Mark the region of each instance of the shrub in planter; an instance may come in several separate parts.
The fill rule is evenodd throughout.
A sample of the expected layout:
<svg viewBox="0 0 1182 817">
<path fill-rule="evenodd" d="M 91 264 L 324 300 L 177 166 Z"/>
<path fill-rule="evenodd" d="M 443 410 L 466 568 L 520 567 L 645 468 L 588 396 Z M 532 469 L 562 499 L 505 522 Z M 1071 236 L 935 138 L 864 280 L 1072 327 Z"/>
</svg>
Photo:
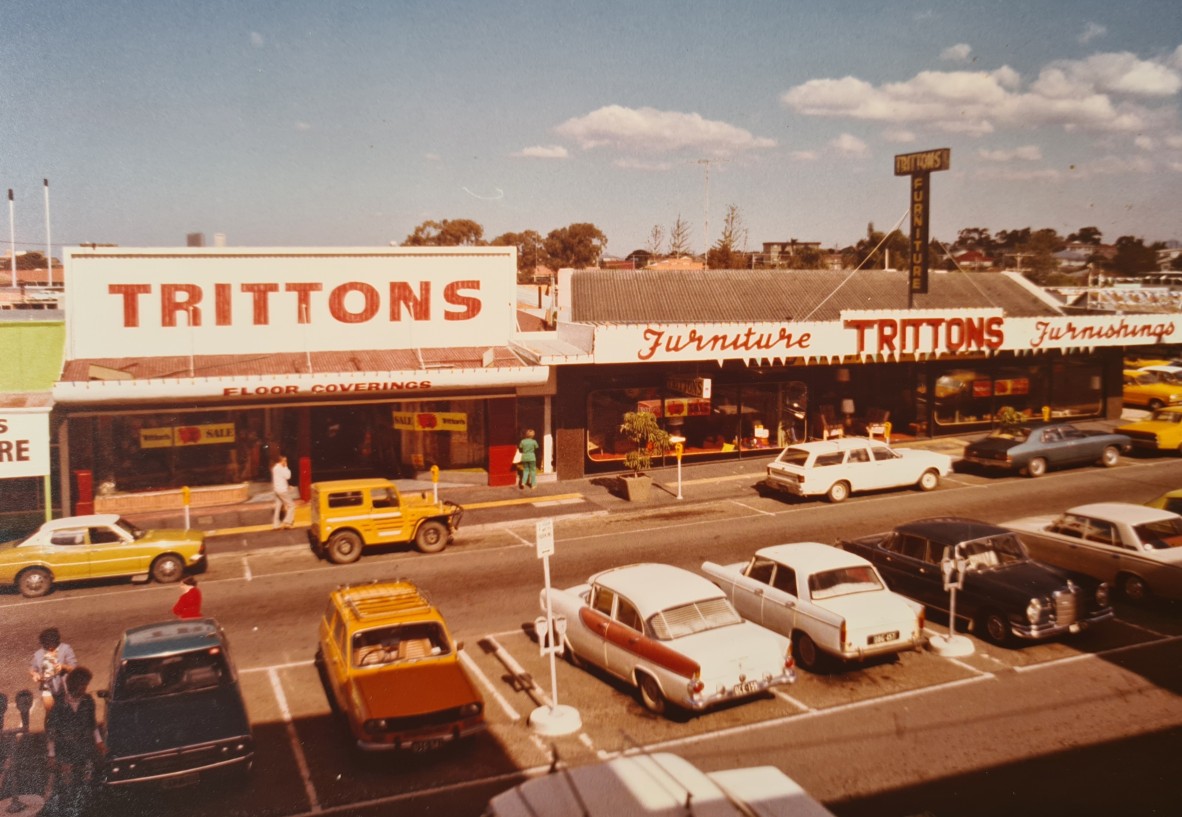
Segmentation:
<svg viewBox="0 0 1182 817">
<path fill-rule="evenodd" d="M 653 456 L 663 456 L 670 447 L 671 443 L 669 434 L 659 426 L 656 416 L 647 412 L 626 412 L 619 432 L 633 444 L 634 448 L 625 454 L 625 466 L 633 472 L 624 481 L 630 499 L 634 500 L 647 498 L 650 479 L 641 472 L 651 468 Z"/>
</svg>

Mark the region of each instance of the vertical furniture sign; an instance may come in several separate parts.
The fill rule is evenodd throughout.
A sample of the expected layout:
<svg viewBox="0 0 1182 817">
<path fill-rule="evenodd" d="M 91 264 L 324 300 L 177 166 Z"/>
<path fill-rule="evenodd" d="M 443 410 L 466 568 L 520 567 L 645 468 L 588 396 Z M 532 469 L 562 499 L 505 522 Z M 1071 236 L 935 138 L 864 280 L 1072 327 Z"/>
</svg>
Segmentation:
<svg viewBox="0 0 1182 817">
<path fill-rule="evenodd" d="M 950 166 L 950 148 L 943 148 L 916 153 L 895 155 L 895 176 L 910 176 L 910 212 L 911 216 L 909 264 L 909 294 L 926 294 L 928 290 L 928 253 L 930 214 L 930 172 L 948 170 Z"/>
<path fill-rule="evenodd" d="M 0 412 L 0 479 L 44 476 L 50 473 L 49 417 L 47 412 L 28 413 L 24 412 Z"/>
</svg>

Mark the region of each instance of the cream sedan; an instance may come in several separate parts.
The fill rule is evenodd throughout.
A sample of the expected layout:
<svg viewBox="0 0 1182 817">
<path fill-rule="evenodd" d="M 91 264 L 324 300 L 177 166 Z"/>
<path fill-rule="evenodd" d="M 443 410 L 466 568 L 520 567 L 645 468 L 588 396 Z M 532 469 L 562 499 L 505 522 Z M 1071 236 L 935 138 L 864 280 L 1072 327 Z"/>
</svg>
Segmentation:
<svg viewBox="0 0 1182 817">
<path fill-rule="evenodd" d="M 793 638 L 801 666 L 809 670 L 818 670 L 827 656 L 846 662 L 923 647 L 925 614 L 923 605 L 889 590 L 874 565 L 860 556 L 823 544 L 807 542 L 772 546 L 758 550 L 749 561 L 723 565 L 705 561 L 701 568 L 728 596 L 742 617 Z"/>
</svg>

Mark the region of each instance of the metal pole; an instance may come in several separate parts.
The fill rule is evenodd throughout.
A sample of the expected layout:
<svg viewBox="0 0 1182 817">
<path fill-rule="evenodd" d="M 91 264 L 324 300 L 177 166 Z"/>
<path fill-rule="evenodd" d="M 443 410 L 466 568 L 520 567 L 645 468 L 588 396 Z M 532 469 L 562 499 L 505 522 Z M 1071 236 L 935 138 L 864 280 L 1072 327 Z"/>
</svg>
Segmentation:
<svg viewBox="0 0 1182 817">
<path fill-rule="evenodd" d="M 18 285 L 15 243 L 14 218 L 14 196 L 13 189 L 9 187 L 8 192 L 10 223 L 10 247 L 12 286 L 15 289 Z"/>
<path fill-rule="evenodd" d="M 543 556 L 544 578 L 546 593 L 546 623 L 551 683 L 551 713 L 558 708 L 558 691 L 556 673 L 556 642 L 558 638 L 554 624 L 550 590 L 551 584 L 549 562 L 549 555 Z"/>
<path fill-rule="evenodd" d="M 47 250 L 46 259 L 47 261 L 48 283 L 49 288 L 53 286 L 52 259 L 52 248 L 50 234 L 49 184 L 47 178 L 43 179 L 45 206 L 45 221 Z"/>
</svg>

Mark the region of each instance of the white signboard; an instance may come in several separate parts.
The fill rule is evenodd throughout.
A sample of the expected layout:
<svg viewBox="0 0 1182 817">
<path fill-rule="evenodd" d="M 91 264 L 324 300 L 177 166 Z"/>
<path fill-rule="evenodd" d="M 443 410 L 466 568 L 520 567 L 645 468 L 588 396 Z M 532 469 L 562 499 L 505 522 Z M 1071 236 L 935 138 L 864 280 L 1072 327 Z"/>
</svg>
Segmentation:
<svg viewBox="0 0 1182 817">
<path fill-rule="evenodd" d="M 6 413 L 0 410 L 0 479 L 42 476 L 50 473 L 49 414 L 44 412 L 28 413 Z"/>
<path fill-rule="evenodd" d="M 553 554 L 555 550 L 553 518 L 546 518 L 536 521 L 536 538 L 537 556 L 540 560 Z"/>
<path fill-rule="evenodd" d="M 1182 341 L 1182 315 L 1170 314 L 1067 316 L 1010 318 L 998 310 L 845 311 L 839 321 L 734 324 L 624 324 L 595 326 L 594 355 L 595 363 L 615 363 L 793 359 L 935 357 L 960 354 L 989 354 L 1001 351 L 1037 351 L 1171 343 Z"/>
<path fill-rule="evenodd" d="M 379 248 L 308 248 L 180 249 L 75 248 L 67 252 L 66 266 L 71 285 L 66 290 L 67 354 L 68 359 L 238 354 L 399 349 L 506 345 L 515 331 L 516 249 L 511 247 Z"/>
</svg>

